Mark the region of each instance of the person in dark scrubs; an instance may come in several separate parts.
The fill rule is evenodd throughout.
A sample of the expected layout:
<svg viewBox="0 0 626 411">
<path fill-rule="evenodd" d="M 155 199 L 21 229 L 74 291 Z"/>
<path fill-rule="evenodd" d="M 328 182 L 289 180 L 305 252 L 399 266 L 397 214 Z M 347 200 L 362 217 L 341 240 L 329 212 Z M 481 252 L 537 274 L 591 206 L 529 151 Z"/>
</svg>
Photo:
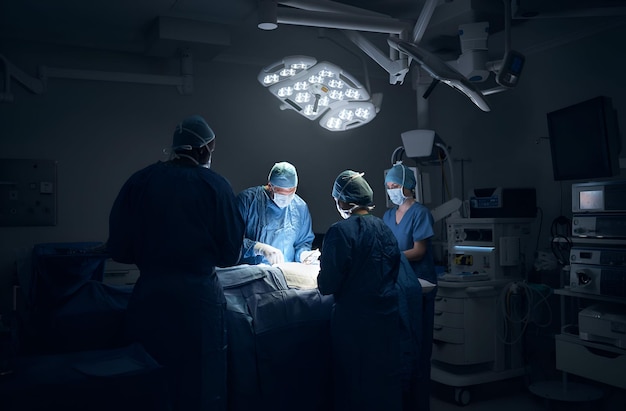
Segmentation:
<svg viewBox="0 0 626 411">
<path fill-rule="evenodd" d="M 140 275 L 129 302 L 127 313 L 128 334 L 132 341 L 138 341 L 163 366 L 168 376 L 172 407 L 174 411 L 213 410 L 226 411 L 226 354 L 225 301 L 222 287 L 216 276 L 215 268 L 237 264 L 242 249 L 244 226 L 231 185 L 225 178 L 209 168 L 215 144 L 215 134 L 202 117 L 195 115 L 185 119 L 175 127 L 172 146 L 172 158 L 168 161 L 154 163 L 134 173 L 121 188 L 110 213 L 107 250 L 115 261 L 138 265 Z"/>
<path fill-rule="evenodd" d="M 364 411 L 392 411 L 401 410 L 401 391 L 400 320 L 398 304 L 398 290 L 396 286 L 401 260 L 401 254 L 395 237 L 382 220 L 369 212 L 373 209 L 373 192 L 361 173 L 347 170 L 339 174 L 334 183 L 332 193 L 338 211 L 344 219 L 332 225 L 324 236 L 320 260 L 320 271 L 317 278 L 319 291 L 324 295 L 332 294 L 335 300 L 331 322 L 332 352 L 334 380 L 335 411 L 355 410 Z"/>
</svg>

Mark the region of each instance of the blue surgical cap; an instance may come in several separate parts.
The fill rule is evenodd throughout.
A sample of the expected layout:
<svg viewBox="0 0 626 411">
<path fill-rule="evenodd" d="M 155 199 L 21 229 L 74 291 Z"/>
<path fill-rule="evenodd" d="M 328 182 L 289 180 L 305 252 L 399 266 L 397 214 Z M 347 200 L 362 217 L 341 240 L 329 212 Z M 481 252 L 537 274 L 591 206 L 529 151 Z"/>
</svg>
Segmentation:
<svg viewBox="0 0 626 411">
<path fill-rule="evenodd" d="M 402 164 L 396 164 L 390 169 L 385 178 L 385 184 L 389 183 L 393 183 L 398 184 L 410 190 L 414 189 L 416 186 L 416 181 L 414 173 L 410 168 Z"/>
<path fill-rule="evenodd" d="M 291 164 L 287 162 L 280 162 L 273 165 L 268 177 L 268 181 L 273 185 L 282 188 L 292 188 L 297 186 L 298 182 L 297 172 L 295 167 Z"/>
<path fill-rule="evenodd" d="M 185 119 L 177 125 L 173 135 L 172 148 L 175 149 L 184 149 L 189 150 L 194 147 L 201 147 L 209 143 L 215 139 L 215 135 L 213 131 L 202 117 L 198 115 L 194 115 Z"/>
<path fill-rule="evenodd" d="M 349 204 L 355 204 L 361 206 L 369 206 L 373 205 L 373 192 L 367 181 L 363 177 L 364 173 L 359 173 L 352 170 L 345 170 L 339 174 L 334 183 L 332 193 L 332 197 Z"/>
</svg>

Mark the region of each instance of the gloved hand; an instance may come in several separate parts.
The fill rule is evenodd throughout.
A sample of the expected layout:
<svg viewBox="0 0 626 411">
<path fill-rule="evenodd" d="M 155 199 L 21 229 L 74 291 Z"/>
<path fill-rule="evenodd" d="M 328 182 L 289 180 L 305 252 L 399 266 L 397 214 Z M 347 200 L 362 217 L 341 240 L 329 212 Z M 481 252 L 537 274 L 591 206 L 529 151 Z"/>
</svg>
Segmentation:
<svg viewBox="0 0 626 411">
<path fill-rule="evenodd" d="M 284 262 L 284 257 L 282 251 L 265 243 L 257 242 L 254 247 L 254 251 L 256 255 L 263 255 L 268 261 L 271 265 L 282 263 Z"/>
<path fill-rule="evenodd" d="M 319 258 L 321 254 L 319 250 L 315 249 L 316 250 L 304 251 L 300 254 L 300 262 L 306 264 L 312 264 L 317 263 Z"/>
</svg>

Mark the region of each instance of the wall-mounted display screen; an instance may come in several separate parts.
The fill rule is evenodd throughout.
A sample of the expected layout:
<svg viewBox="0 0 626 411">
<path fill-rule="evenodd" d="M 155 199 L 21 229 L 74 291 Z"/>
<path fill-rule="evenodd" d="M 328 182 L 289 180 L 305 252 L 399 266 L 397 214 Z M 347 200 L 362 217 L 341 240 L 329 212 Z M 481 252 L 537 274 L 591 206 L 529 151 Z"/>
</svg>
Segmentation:
<svg viewBox="0 0 626 411">
<path fill-rule="evenodd" d="M 611 177 L 619 175 L 619 154 L 621 150 L 621 142 L 616 113 L 609 97 L 601 96 L 548 113 L 547 116 L 553 168 L 554 180 L 578 180 Z"/>
</svg>

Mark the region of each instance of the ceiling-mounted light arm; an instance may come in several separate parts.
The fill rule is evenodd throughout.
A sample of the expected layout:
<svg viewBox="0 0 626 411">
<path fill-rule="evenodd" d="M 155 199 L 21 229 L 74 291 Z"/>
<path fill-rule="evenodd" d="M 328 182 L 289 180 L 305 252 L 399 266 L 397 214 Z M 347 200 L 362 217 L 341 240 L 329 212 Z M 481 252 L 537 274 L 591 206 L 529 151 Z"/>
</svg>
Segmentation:
<svg viewBox="0 0 626 411">
<path fill-rule="evenodd" d="M 382 52 L 359 32 L 365 32 L 382 33 L 399 36 L 405 39 L 410 28 L 406 23 L 386 16 L 349 6 L 341 5 L 328 1 L 324 1 L 313 3 L 301 0 L 297 1 L 284 1 L 279 3 L 285 5 L 302 8 L 302 10 L 286 7 L 276 7 L 276 19 L 277 23 L 314 27 L 338 29 L 344 30 L 349 39 L 371 58 L 390 74 L 390 84 L 402 83 L 408 70 L 408 60 L 403 57 L 394 60 Z"/>
<path fill-rule="evenodd" d="M 410 56 L 427 72 L 435 79 L 442 82 L 466 95 L 477 107 L 486 112 L 491 111 L 483 96 L 481 91 L 476 88 L 474 84 L 470 82 L 463 75 L 446 63 L 431 53 L 414 44 L 391 37 L 388 40 L 389 45 Z"/>
<path fill-rule="evenodd" d="M 428 25 L 436 8 L 443 0 L 426 0 L 419 15 L 415 25 L 414 26 L 412 36 L 412 42 L 415 44 L 419 44 L 421 41 Z M 411 63 L 411 58 L 409 55 L 408 62 L 409 67 Z"/>
<path fill-rule="evenodd" d="M 293 9 L 285 7 L 277 7 L 277 22 L 287 24 L 303 26 L 362 31 L 369 32 L 393 34 L 399 34 L 410 28 L 403 22 L 394 18 L 360 15 L 356 16 L 338 13 L 319 12 Z"/>
<path fill-rule="evenodd" d="M 511 42 L 511 6 L 509 0 L 503 0 L 504 6 L 505 27 L 504 32 L 505 37 L 503 58 L 499 60 L 487 62 L 486 68 L 495 74 L 495 80 L 501 86 L 495 88 L 483 91 L 484 95 L 505 91 L 516 86 L 520 78 L 525 60 L 525 58 L 521 53 L 511 50 L 510 46 Z"/>
<path fill-rule="evenodd" d="M 351 41 L 390 74 L 390 84 L 402 84 L 409 69 L 408 61 L 406 57 L 401 57 L 396 60 L 393 60 L 380 51 L 376 46 L 359 33 L 351 30 L 344 30 L 344 33 L 348 38 Z"/>
<path fill-rule="evenodd" d="M 508 54 L 510 50 L 511 38 L 511 0 L 503 0 L 504 6 L 504 10 L 505 20 L 504 18 L 505 27 L 504 31 L 505 35 L 504 56 Z"/>
<path fill-rule="evenodd" d="M 361 62 L 363 68 L 365 85 L 366 88 L 371 95 L 371 86 L 369 76 L 369 72 L 366 60 L 362 54 L 356 52 L 352 49 L 346 46 L 340 42 L 336 40 L 333 36 L 327 36 L 324 29 L 322 29 L 319 34 L 321 38 L 327 39 L 337 46 L 342 48 L 359 59 Z"/>
<path fill-rule="evenodd" d="M 4 90 L 0 90 L 0 102 L 13 102 L 13 96 L 10 89 L 11 75 L 8 65 L 8 61 L 3 57 L 5 56 L 0 55 L 0 61 L 4 70 Z"/>
<path fill-rule="evenodd" d="M 389 18 L 390 16 L 380 13 L 332 1 L 326 0 L 316 0 L 312 1 L 308 0 L 287 0 L 283 1 L 269 0 L 279 4 L 289 6 L 303 10 L 343 14 L 368 16 L 379 17 L 385 17 Z M 261 0 L 262 2 L 268 0 Z"/>
<path fill-rule="evenodd" d="M 0 61 L 4 69 L 4 91 L 0 91 L 0 102 L 13 102 L 13 97 L 10 86 L 12 77 L 29 91 L 36 94 L 41 94 L 46 90 L 42 80 L 29 75 L 15 66 L 2 55 L 0 55 Z"/>
<path fill-rule="evenodd" d="M 426 0 L 416 23 L 413 30 L 412 43 L 419 44 L 431 19 L 435 9 L 441 2 L 441 0 Z"/>
<path fill-rule="evenodd" d="M 268 31 L 276 29 L 278 27 L 277 16 L 277 2 L 274 0 L 260 0 L 258 10 L 258 19 L 257 28 Z"/>
<path fill-rule="evenodd" d="M 437 79 L 433 78 L 431 82 L 426 90 L 422 96 L 423 99 L 427 99 L 430 95 L 434 89 L 439 83 L 440 81 Z"/>
<path fill-rule="evenodd" d="M 290 24 L 309 25 L 311 24 L 304 24 L 301 20 L 297 23 L 292 20 L 296 18 L 302 20 L 303 12 L 312 13 L 317 13 L 316 23 L 311 25 L 324 28 L 342 28 L 340 27 L 327 26 L 319 21 L 319 16 L 338 15 L 343 15 L 344 20 L 350 16 L 362 16 L 387 20 L 392 18 L 386 15 L 357 7 L 326 0 L 317 0 L 313 1 L 303 0 L 290 0 L 286 1 L 268 0 L 260 0 L 259 3 L 258 15 L 259 21 L 257 26 L 261 29 L 266 30 L 273 30 L 277 28 L 279 23 L 278 12 L 279 8 L 283 17 L 281 23 Z M 295 9 L 300 9 L 300 15 L 288 12 Z M 278 4 L 291 7 L 279 7 Z"/>
<path fill-rule="evenodd" d="M 509 88 L 502 86 L 497 86 L 487 89 L 485 89 L 481 90 L 481 93 L 485 96 L 495 94 L 509 90 Z"/>
</svg>

